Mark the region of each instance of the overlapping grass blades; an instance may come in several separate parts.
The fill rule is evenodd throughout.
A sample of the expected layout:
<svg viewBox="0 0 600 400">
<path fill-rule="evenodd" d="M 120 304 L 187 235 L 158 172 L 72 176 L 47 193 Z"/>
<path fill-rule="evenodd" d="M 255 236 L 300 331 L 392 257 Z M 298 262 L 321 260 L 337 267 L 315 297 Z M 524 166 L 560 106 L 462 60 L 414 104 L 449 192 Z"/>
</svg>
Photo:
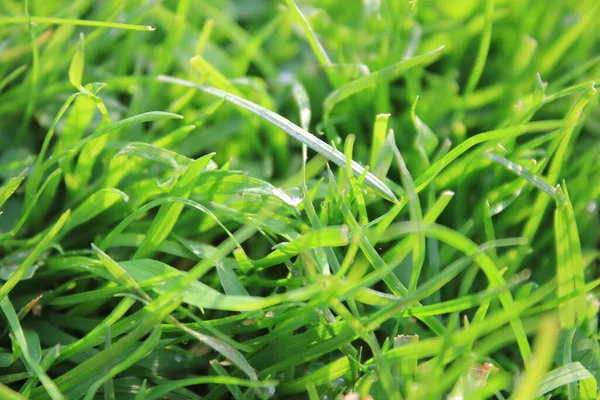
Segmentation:
<svg viewBox="0 0 600 400">
<path fill-rule="evenodd" d="M 445 398 L 596 398 L 600 359 L 597 318 L 600 173 L 598 158 L 600 127 L 596 83 L 600 76 L 595 23 L 600 9 L 594 0 L 544 2 L 503 0 L 427 1 L 233 1 L 26 1 L 2 0 L 0 8 L 0 398 L 15 399 L 208 399 L 325 398 L 422 399 Z"/>
</svg>

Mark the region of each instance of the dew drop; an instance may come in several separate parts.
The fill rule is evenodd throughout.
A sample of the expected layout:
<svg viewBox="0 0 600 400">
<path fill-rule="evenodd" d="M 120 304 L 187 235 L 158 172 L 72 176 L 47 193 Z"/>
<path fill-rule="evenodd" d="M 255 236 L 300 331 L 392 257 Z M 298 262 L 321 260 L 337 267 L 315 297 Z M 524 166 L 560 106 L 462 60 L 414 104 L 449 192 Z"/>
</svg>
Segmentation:
<svg viewBox="0 0 600 400">
<path fill-rule="evenodd" d="M 597 209 L 597 203 L 593 201 L 591 201 L 587 203 L 586 207 L 586 211 L 589 213 L 594 213 Z"/>
</svg>

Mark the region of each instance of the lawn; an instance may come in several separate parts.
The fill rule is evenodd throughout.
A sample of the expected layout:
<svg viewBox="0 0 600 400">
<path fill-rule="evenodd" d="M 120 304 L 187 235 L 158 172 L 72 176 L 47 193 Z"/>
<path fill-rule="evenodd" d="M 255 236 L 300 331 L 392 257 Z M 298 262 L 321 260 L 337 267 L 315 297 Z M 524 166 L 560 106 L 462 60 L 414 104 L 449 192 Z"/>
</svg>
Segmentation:
<svg viewBox="0 0 600 400">
<path fill-rule="evenodd" d="M 0 0 L 0 399 L 312 399 L 597 399 L 600 379 L 600 348 L 598 340 L 600 219 L 600 110 L 595 82 L 600 79 L 600 3 L 596 0 L 71 0 Z"/>
</svg>

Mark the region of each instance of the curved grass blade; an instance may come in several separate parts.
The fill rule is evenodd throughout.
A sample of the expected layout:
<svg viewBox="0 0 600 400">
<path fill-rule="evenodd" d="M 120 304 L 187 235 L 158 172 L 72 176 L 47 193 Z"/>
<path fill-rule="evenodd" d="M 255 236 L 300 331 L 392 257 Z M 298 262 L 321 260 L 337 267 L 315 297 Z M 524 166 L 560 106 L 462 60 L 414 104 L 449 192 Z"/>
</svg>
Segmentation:
<svg viewBox="0 0 600 400">
<path fill-rule="evenodd" d="M 135 351 L 124 360 L 109 370 L 92 384 L 85 395 L 84 400 L 92 400 L 94 397 L 97 390 L 106 382 L 110 379 L 146 357 L 158 345 L 161 334 L 161 330 L 159 326 L 153 330 L 149 336 L 140 346 L 135 349 Z"/>
<path fill-rule="evenodd" d="M 11 276 L 0 288 L 0 300 L 3 300 L 18 283 L 26 272 L 46 249 L 48 248 L 54 238 L 61 230 L 67 221 L 70 215 L 70 210 L 66 210 L 50 230 L 45 234 L 43 238 L 29 255 L 23 262 L 14 272 Z"/>
<path fill-rule="evenodd" d="M 90 220 L 111 207 L 118 201 L 121 200 L 126 203 L 128 202 L 128 196 L 123 192 L 114 188 L 104 188 L 94 193 L 85 199 L 85 201 L 74 210 L 67 224 L 66 224 L 64 232 L 69 231 L 78 226 Z"/>
<path fill-rule="evenodd" d="M 17 176 L 9 179 L 7 183 L 0 188 L 0 209 L 4 204 L 14 193 L 18 189 L 25 177 L 26 171 L 23 171 Z"/>
<path fill-rule="evenodd" d="M 510 171 L 522 177 L 530 183 L 550 196 L 554 198 L 556 194 L 556 189 L 552 187 L 542 179 L 536 175 L 530 173 L 522 166 L 493 153 L 490 153 L 485 156 L 502 165 Z"/>
<path fill-rule="evenodd" d="M 157 250 L 170 233 L 183 209 L 184 204 L 180 203 L 169 203 L 161 206 L 147 233 L 144 240 L 134 255 L 134 259 L 144 258 L 153 253 Z M 188 167 L 170 194 L 173 196 L 181 198 L 188 198 L 192 192 L 200 173 L 208 164 L 214 153 L 201 157 Z"/>
<path fill-rule="evenodd" d="M 189 166 L 194 162 L 194 160 L 173 151 L 165 149 L 158 145 L 139 142 L 131 142 L 124 147 L 111 159 L 106 176 L 106 186 L 115 186 L 129 173 L 138 170 L 142 164 L 141 160 L 137 160 L 125 158 L 127 156 L 133 156 L 138 157 L 167 165 L 173 169 L 173 175 L 164 182 L 159 182 L 158 185 L 165 188 L 169 187 L 176 182 L 179 175 Z M 211 160 L 205 170 L 212 170 L 217 168 L 216 163 Z M 192 130 L 188 127 L 187 131 Z M 161 140 L 166 142 L 167 140 Z M 161 138 L 166 139 L 166 137 Z"/>
<path fill-rule="evenodd" d="M 437 161 L 418 178 L 415 181 L 417 193 L 423 190 L 440 172 L 457 158 L 475 145 L 488 141 L 506 139 L 519 136 L 528 133 L 541 132 L 560 128 L 564 126 L 563 120 L 557 121 L 550 120 L 546 121 L 538 121 L 512 127 L 485 132 L 474 136 L 462 142 L 443 157 Z"/>
<path fill-rule="evenodd" d="M 343 100 L 366 89 L 374 86 L 381 82 L 396 79 L 409 69 L 422 65 L 427 65 L 435 61 L 441 56 L 444 45 L 435 50 L 397 63 L 384 68 L 361 77 L 342 86 L 327 96 L 323 104 L 325 119 L 329 115 L 335 106 Z"/>
<path fill-rule="evenodd" d="M 183 119 L 183 116 L 177 114 L 159 111 L 151 111 L 121 120 L 106 126 L 81 140 L 74 145 L 52 156 L 43 164 L 46 169 L 62 157 L 66 155 L 75 153 L 91 141 L 114 131 L 136 124 L 138 124 L 166 119 Z"/>
<path fill-rule="evenodd" d="M 27 70 L 28 66 L 27 65 L 23 65 L 17 68 L 0 81 L 0 92 L 8 85 L 18 78 L 19 76 Z"/>
<path fill-rule="evenodd" d="M 257 115 L 283 130 L 294 138 L 341 167 L 346 167 L 346 159 L 343 153 L 340 152 L 307 131 L 294 124 L 287 119 L 267 109 L 247 100 L 215 88 L 200 85 L 184 80 L 168 76 L 161 75 L 157 78 L 162 81 L 187 87 L 194 88 L 224 99 Z M 366 173 L 366 183 L 385 198 L 392 201 L 397 201 L 396 197 L 389 187 L 378 178 L 369 172 Z M 357 176 L 362 175 L 365 171 L 364 167 L 354 161 L 351 162 L 353 172 Z"/>
<path fill-rule="evenodd" d="M 333 65 L 327 53 L 315 34 L 307 19 L 296 4 L 294 0 L 285 0 L 293 12 L 296 19 L 300 24 L 306 36 L 310 46 L 321 66 L 325 71 L 332 85 L 337 86 L 337 81 L 334 76 L 331 67 Z"/>
<path fill-rule="evenodd" d="M 538 386 L 535 396 L 536 398 L 563 386 L 590 378 L 594 379 L 593 375 L 582 365 L 578 362 L 573 362 L 557 368 L 547 373 Z"/>
<path fill-rule="evenodd" d="M 413 223 L 398 223 L 390 227 L 383 236 L 387 240 L 393 240 L 396 234 L 403 232 L 405 234 L 418 231 L 424 232 L 426 236 L 433 237 L 454 247 L 467 255 L 473 255 L 477 254 L 474 259 L 488 279 L 490 288 L 506 287 L 506 283 L 492 259 L 484 252 L 479 253 L 477 245 L 468 238 L 458 232 L 444 226 L 433 223 L 425 225 L 417 225 Z M 525 334 L 521 321 L 517 319 L 510 322 L 515 332 L 520 350 L 524 360 L 529 359 L 530 353 L 529 343 Z M 506 310 L 512 309 L 515 303 L 510 292 L 504 291 L 498 294 L 502 307 Z"/>
<path fill-rule="evenodd" d="M 0 397 L 6 400 L 26 400 L 26 397 L 23 396 L 17 392 L 14 391 L 5 385 L 1 383 L 0 384 Z"/>
<path fill-rule="evenodd" d="M 237 311 L 246 311 L 262 309 L 279 304 L 285 301 L 298 301 L 307 299 L 318 290 L 314 288 L 299 289 L 283 294 L 263 298 L 252 296 L 227 296 L 196 280 L 186 289 L 182 293 L 184 302 L 201 308 Z M 158 261 L 144 259 L 124 262 L 119 263 L 126 272 L 139 282 L 159 276 L 171 276 L 170 280 L 155 286 L 154 290 L 158 293 L 163 293 L 177 287 L 179 278 L 183 278 L 186 274 Z"/>
<path fill-rule="evenodd" d="M 57 359 L 60 353 L 60 344 L 58 344 L 53 348 L 49 349 L 46 353 L 45 357 L 40 361 L 40 367 L 45 371 L 47 371 Z M 39 377 L 33 375 L 25 384 L 20 391 L 22 394 L 29 397 L 30 393 L 33 389 L 37 385 L 39 381 Z"/>
<path fill-rule="evenodd" d="M 293 241 L 288 243 L 284 243 L 277 246 L 276 250 L 265 257 L 251 262 L 260 270 L 274 265 L 280 264 L 296 255 L 315 248 L 330 247 L 335 247 L 346 246 L 348 243 L 348 227 L 344 225 L 342 226 L 331 226 L 313 230 L 299 237 Z"/>
<path fill-rule="evenodd" d="M 266 196 L 278 199 L 283 203 L 296 209 L 302 201 L 302 196 L 293 188 L 284 190 L 260 179 L 250 176 L 235 172 L 219 170 L 205 171 L 198 179 L 193 194 L 201 199 L 209 199 L 213 201 L 221 201 L 234 194 L 253 194 L 261 196 Z"/>
<path fill-rule="evenodd" d="M 17 315 L 11 303 L 7 297 L 2 296 L 0 299 L 0 307 L 7 319 L 12 333 L 18 342 L 25 360 L 28 366 L 38 377 L 42 383 L 44 388 L 53 400 L 64 400 L 65 398 L 61 393 L 56 385 L 49 377 L 33 357 L 29 350 L 29 346 Z"/>
<path fill-rule="evenodd" d="M 57 185 L 57 181 L 61 178 L 62 173 L 62 169 L 57 169 L 50 174 L 45 181 L 40 189 L 36 193 L 29 205 L 22 214 L 20 218 L 14 228 L 10 231 L 0 235 L 0 244 L 4 242 L 8 238 L 16 235 L 26 222 L 33 211 L 37 203 L 47 188 L 51 188 L 56 185 Z"/>
</svg>

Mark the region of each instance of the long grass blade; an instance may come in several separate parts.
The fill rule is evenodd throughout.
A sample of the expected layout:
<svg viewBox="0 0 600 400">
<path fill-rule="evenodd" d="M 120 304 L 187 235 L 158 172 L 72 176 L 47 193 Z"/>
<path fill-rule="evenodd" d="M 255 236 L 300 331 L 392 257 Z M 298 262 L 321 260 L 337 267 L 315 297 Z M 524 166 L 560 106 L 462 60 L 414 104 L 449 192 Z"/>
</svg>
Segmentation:
<svg viewBox="0 0 600 400">
<path fill-rule="evenodd" d="M 176 78 L 167 76 L 159 76 L 158 79 L 162 81 L 183 86 L 194 88 L 224 99 L 257 115 L 283 130 L 291 136 L 336 164 L 343 167 L 346 165 L 346 158 L 342 153 L 334 148 L 280 115 L 247 100 L 226 92 L 214 88 L 198 85 L 191 82 Z M 389 187 L 384 184 L 381 180 L 369 172 L 367 172 L 366 177 L 367 184 L 384 197 L 395 202 L 396 197 Z M 354 161 L 351 161 L 352 169 L 356 176 L 362 175 L 365 171 L 364 167 Z"/>
</svg>

